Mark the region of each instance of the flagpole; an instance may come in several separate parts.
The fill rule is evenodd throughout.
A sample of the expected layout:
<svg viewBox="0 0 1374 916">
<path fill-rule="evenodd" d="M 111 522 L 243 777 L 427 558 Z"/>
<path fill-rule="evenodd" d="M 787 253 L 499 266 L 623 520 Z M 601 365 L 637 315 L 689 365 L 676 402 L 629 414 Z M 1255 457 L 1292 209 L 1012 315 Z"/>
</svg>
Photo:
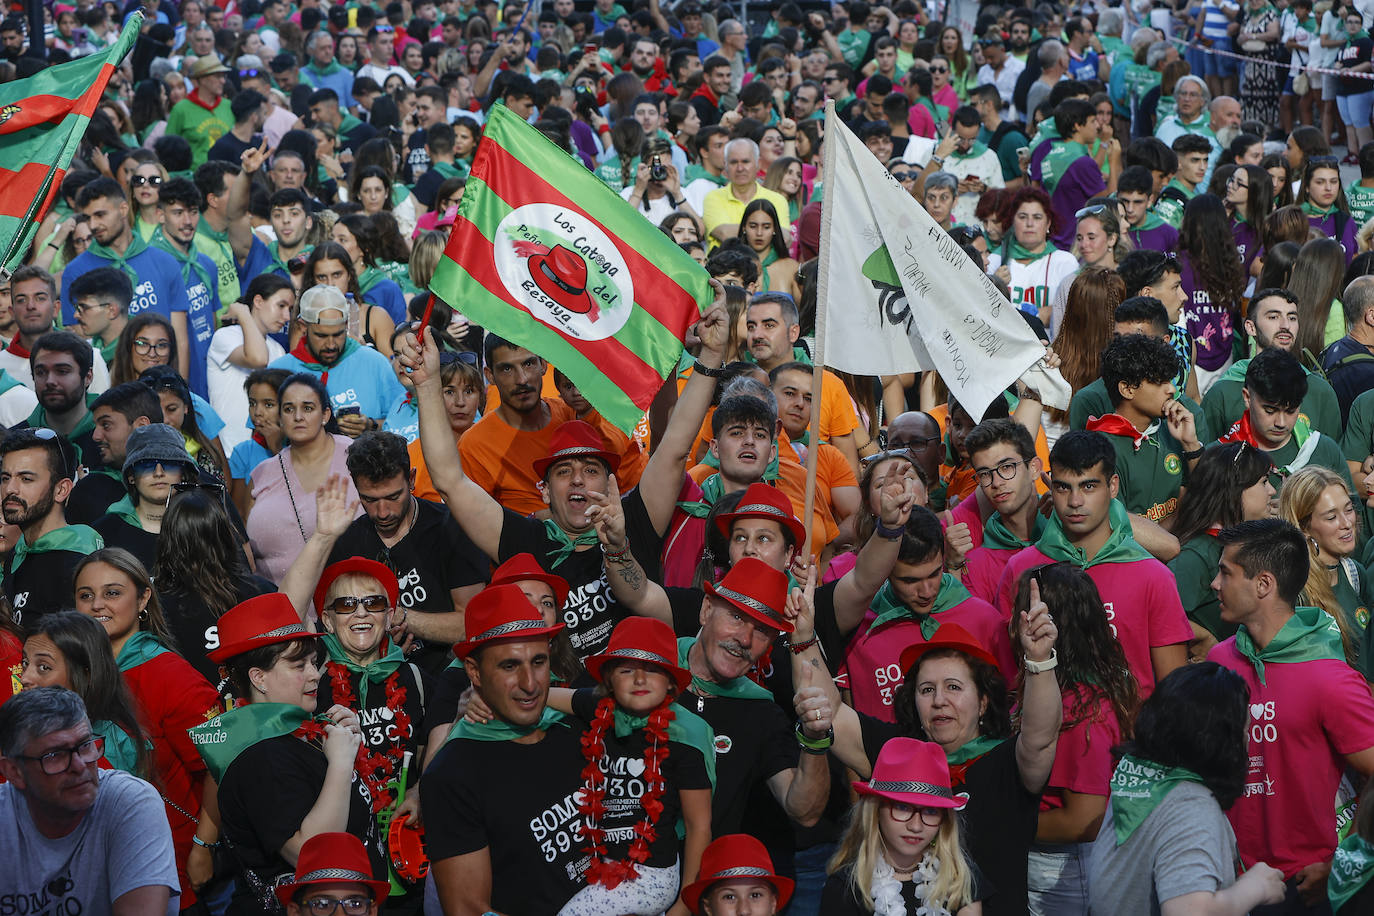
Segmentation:
<svg viewBox="0 0 1374 916">
<path fill-rule="evenodd" d="M 806 534 L 803 556 L 809 559 L 812 555 L 814 506 L 820 439 L 820 420 L 824 363 L 824 346 L 830 264 L 830 231 L 834 202 L 824 183 L 830 181 L 834 173 L 835 143 L 829 142 L 823 144 L 823 182 L 822 217 L 819 244 L 812 381 L 812 405 L 809 428 L 803 522 Z M 828 139 L 835 119 L 833 99 L 827 99 L 825 106 L 825 133 Z"/>
</svg>

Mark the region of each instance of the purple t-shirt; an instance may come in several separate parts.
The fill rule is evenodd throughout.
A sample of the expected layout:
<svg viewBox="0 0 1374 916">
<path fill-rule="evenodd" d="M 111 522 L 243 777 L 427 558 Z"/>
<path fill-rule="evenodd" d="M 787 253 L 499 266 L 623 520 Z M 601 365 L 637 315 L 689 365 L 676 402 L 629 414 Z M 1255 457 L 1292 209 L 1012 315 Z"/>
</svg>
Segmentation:
<svg viewBox="0 0 1374 916">
<path fill-rule="evenodd" d="M 1338 210 L 1322 217 L 1308 216 L 1309 225 L 1327 237 L 1337 239 L 1343 246 L 1347 267 L 1357 252 L 1356 234 L 1359 228 L 1357 221 L 1349 214 Z"/>
<path fill-rule="evenodd" d="M 1259 232 L 1248 223 L 1238 219 L 1232 219 L 1232 234 L 1240 255 L 1244 275 L 1248 277 L 1250 273 L 1251 264 L 1260 253 L 1262 248 L 1262 240 Z"/>
<path fill-rule="evenodd" d="M 1202 288 L 1195 276 L 1186 252 L 1179 252 L 1179 259 L 1182 271 L 1182 286 L 1188 297 L 1182 315 L 1186 329 L 1196 342 L 1196 363 L 1199 368 L 1214 371 L 1221 368 L 1231 356 L 1234 333 L 1233 317 L 1227 308 L 1212 305 L 1208 291 Z"/>
<path fill-rule="evenodd" d="M 1057 217 L 1058 229 L 1053 240 L 1058 247 L 1067 250 L 1074 244 L 1076 233 L 1076 214 L 1088 200 L 1105 193 L 1106 187 L 1099 166 L 1091 156 L 1081 156 L 1071 163 L 1057 183 L 1051 196 L 1052 207 Z"/>
<path fill-rule="evenodd" d="M 1026 172 L 1028 179 L 1034 182 L 1043 182 L 1043 171 L 1042 167 L 1043 161 L 1059 138 L 1055 137 L 1043 141 L 1032 149 Z"/>
<path fill-rule="evenodd" d="M 1162 222 L 1153 228 L 1143 230 L 1134 228 L 1128 229 L 1128 234 L 1137 249 L 1154 250 L 1173 255 L 1177 253 L 1178 230 L 1166 222 Z"/>
</svg>

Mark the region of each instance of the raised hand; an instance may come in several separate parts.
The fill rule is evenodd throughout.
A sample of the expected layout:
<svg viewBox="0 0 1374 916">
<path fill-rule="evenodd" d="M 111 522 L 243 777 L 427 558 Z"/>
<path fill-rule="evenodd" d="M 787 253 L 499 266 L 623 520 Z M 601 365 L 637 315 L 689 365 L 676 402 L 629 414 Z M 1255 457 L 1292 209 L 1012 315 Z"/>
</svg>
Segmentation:
<svg viewBox="0 0 1374 916">
<path fill-rule="evenodd" d="M 627 547 L 627 541 L 624 512 L 616 478 L 613 474 L 608 477 L 608 491 L 604 494 L 588 491 L 587 496 L 592 505 L 585 512 L 587 522 L 594 527 L 603 549 L 619 553 Z"/>
<path fill-rule="evenodd" d="M 436 384 L 439 380 L 439 351 L 431 328 L 422 329 L 423 338 L 418 340 L 414 333 L 406 333 L 397 339 L 394 352 L 403 368 L 408 372 L 417 390 L 427 384 Z"/>
<path fill-rule="evenodd" d="M 808 665 L 802 668 L 802 682 L 794 697 L 794 705 L 803 731 L 808 738 L 819 740 L 829 734 L 833 725 L 834 711 L 831 704 L 828 692 L 824 688 L 814 684 L 813 666 Z"/>
<path fill-rule="evenodd" d="M 1030 583 L 1029 608 L 1021 613 L 1019 632 L 1024 658 L 1037 662 L 1049 661 L 1057 638 L 1057 628 L 1046 604 L 1041 598 L 1038 581 L 1032 577 Z"/>
<path fill-rule="evenodd" d="M 337 538 L 345 532 L 356 515 L 359 507 L 359 500 L 349 500 L 349 488 L 347 478 L 339 474 L 332 474 L 316 491 L 316 522 L 315 531 L 323 536 Z"/>
<path fill-rule="evenodd" d="M 259 147 L 250 147 L 241 154 L 241 166 L 244 172 L 251 174 L 259 170 L 271 154 L 265 137 Z"/>
<path fill-rule="evenodd" d="M 815 562 L 809 562 L 801 579 L 803 586 L 791 588 L 784 610 L 784 616 L 794 625 L 794 630 L 788 639 L 795 644 L 809 641 L 814 634 L 814 592 L 819 575 Z"/>
<path fill-rule="evenodd" d="M 960 568 L 965 564 L 967 555 L 973 548 L 973 541 L 969 525 L 964 522 L 954 523 L 952 514 L 947 509 L 940 516 L 945 525 L 944 535 L 946 562 L 949 567 Z"/>
</svg>

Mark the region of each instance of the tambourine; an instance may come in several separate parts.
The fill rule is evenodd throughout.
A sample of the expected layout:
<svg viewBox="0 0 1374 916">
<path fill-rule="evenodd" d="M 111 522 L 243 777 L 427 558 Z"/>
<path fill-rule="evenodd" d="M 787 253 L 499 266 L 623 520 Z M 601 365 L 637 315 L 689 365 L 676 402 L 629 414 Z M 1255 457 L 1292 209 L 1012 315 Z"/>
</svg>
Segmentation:
<svg viewBox="0 0 1374 916">
<path fill-rule="evenodd" d="M 388 834 L 388 847 L 392 867 L 397 876 L 410 883 L 417 883 L 425 877 L 429 869 L 429 861 L 423 846 L 424 827 L 409 829 L 405 826 L 409 818 L 408 814 L 394 818 L 390 824 Z"/>
</svg>

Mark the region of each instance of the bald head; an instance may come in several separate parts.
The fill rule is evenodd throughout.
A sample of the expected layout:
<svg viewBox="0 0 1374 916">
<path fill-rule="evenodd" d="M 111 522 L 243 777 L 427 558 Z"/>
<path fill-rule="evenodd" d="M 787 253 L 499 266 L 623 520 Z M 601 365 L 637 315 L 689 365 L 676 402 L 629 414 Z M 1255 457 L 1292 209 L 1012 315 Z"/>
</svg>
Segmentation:
<svg viewBox="0 0 1374 916">
<path fill-rule="evenodd" d="M 1210 120 L 1210 127 L 1215 132 L 1226 127 L 1238 127 L 1242 119 L 1242 109 L 1240 104 L 1235 98 L 1228 96 L 1219 96 L 1211 101 L 1209 108 Z"/>
<path fill-rule="evenodd" d="M 1366 330 L 1366 333 L 1374 333 L 1374 316 L 1369 315 L 1374 308 L 1374 276 L 1366 275 L 1354 279 L 1345 289 L 1342 298 L 1346 322 L 1350 333 L 1357 333 L 1357 329 Z"/>
<path fill-rule="evenodd" d="M 915 460 L 931 480 L 938 480 L 938 467 L 943 454 L 939 446 L 941 431 L 938 423 L 927 413 L 920 411 L 908 411 L 894 418 L 888 426 L 887 438 L 889 449 L 910 449 Z"/>
</svg>

